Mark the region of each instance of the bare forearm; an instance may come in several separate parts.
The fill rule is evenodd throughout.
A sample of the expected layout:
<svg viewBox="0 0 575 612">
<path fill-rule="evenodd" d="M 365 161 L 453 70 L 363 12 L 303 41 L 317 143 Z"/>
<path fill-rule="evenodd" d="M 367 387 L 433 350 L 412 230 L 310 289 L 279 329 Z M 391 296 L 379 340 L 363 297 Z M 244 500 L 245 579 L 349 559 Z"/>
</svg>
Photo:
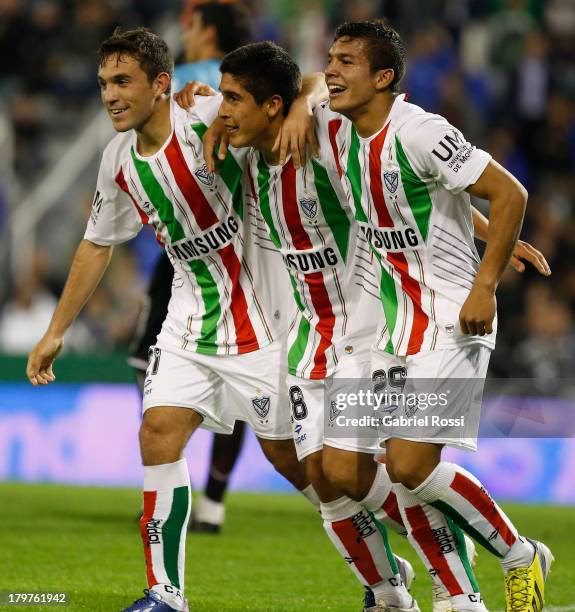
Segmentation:
<svg viewBox="0 0 575 612">
<path fill-rule="evenodd" d="M 65 286 L 49 326 L 48 333 L 58 336 L 64 335 L 98 285 L 109 263 L 112 252 L 112 247 L 106 246 L 100 246 L 86 240 L 82 240 L 75 254 Z"/>
<path fill-rule="evenodd" d="M 521 192 L 517 191 L 492 200 L 490 204 L 490 212 L 486 238 L 487 246 L 474 283 L 495 290 L 504 271 L 510 259 L 521 229 L 526 203 L 526 199 Z"/>
</svg>

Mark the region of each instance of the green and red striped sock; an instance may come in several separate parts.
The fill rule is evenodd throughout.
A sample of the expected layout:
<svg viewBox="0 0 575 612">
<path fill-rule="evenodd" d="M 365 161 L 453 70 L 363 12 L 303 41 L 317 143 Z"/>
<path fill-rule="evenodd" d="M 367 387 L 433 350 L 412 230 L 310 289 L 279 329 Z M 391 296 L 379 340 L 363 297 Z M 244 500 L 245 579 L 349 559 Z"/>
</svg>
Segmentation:
<svg viewBox="0 0 575 612">
<path fill-rule="evenodd" d="M 385 465 L 380 463 L 377 468 L 377 472 L 369 492 L 365 498 L 359 502 L 368 510 L 373 513 L 376 520 L 383 524 L 389 529 L 405 537 L 406 531 L 397 501 L 396 495 L 392 488 L 392 484 Z"/>
<path fill-rule="evenodd" d="M 433 506 L 423 502 L 402 484 L 394 482 L 393 486 L 410 542 L 427 569 L 434 582 L 445 589 L 450 597 L 463 596 L 468 603 L 477 603 L 481 601 L 479 590 L 466 549 L 463 532 L 453 521 Z"/>
<path fill-rule="evenodd" d="M 144 547 L 148 586 L 165 585 L 175 588 L 174 596 L 183 598 L 184 582 L 185 548 L 187 525 L 191 508 L 190 484 L 187 463 L 185 458 L 173 463 L 154 466 L 144 466 L 144 511 L 140 521 L 140 528 Z"/>
<path fill-rule="evenodd" d="M 375 520 L 372 514 L 357 502 L 347 497 L 342 497 L 331 502 L 321 504 L 321 513 L 326 533 L 340 554 L 345 559 L 360 582 L 371 589 L 377 597 L 384 596 L 386 602 L 402 608 L 411 606 L 412 599 L 402 582 L 395 557 L 388 541 L 385 526 Z"/>
<path fill-rule="evenodd" d="M 533 548 L 528 542 L 519 537 L 517 530 L 511 521 L 491 497 L 481 483 L 473 475 L 463 468 L 455 464 L 441 461 L 426 480 L 412 491 L 420 500 L 437 508 L 486 549 L 501 559 L 504 566 L 509 565 L 517 567 L 530 564 L 533 556 Z M 512 559 L 510 564 L 505 562 Z"/>
</svg>

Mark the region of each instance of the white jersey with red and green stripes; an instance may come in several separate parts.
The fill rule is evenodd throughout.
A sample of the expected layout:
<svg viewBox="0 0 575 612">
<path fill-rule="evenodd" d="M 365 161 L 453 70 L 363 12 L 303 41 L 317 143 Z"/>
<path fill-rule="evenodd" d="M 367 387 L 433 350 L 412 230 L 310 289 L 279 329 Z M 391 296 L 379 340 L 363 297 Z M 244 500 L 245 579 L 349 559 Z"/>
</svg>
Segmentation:
<svg viewBox="0 0 575 612">
<path fill-rule="evenodd" d="M 425 112 L 420 107 L 406 102 L 402 94 L 395 99 L 387 121 L 381 130 L 369 138 L 361 138 L 350 121 L 335 113 L 327 120 L 332 144 L 337 153 L 344 178 L 343 183 L 360 227 L 360 232 L 368 241 L 378 261 L 379 287 L 384 315 L 376 346 L 381 350 L 401 356 L 478 341 L 493 348 L 496 332 L 488 336 L 463 336 L 459 326 L 459 312 L 471 289 L 480 261 L 474 242 L 470 198 L 464 190 L 478 179 L 491 159 L 488 154 L 467 142 L 461 133 L 440 116 Z"/>
<path fill-rule="evenodd" d="M 146 223 L 152 225 L 158 239 L 164 246 L 176 270 L 168 312 L 159 337 L 163 342 L 180 349 L 215 355 L 246 353 L 267 345 L 284 330 L 280 295 L 290 286 L 280 256 L 257 247 L 251 226 L 251 215 L 244 203 L 246 151 L 230 150 L 219 175 L 208 174 L 203 158 L 202 135 L 217 115 L 220 98 L 197 99 L 195 108 L 188 112 L 171 103 L 172 133 L 162 148 L 154 155 L 143 157 L 138 154 L 135 131 L 119 134 L 109 144 L 103 154 L 91 215 L 85 235 L 86 239 L 101 245 L 112 245 L 132 239 Z"/>
<path fill-rule="evenodd" d="M 363 341 L 370 347 L 375 336 L 380 307 L 372 255 L 365 240 L 359 235 L 339 177 L 324 120 L 318 120 L 318 138 L 322 154 L 319 159 L 309 159 L 304 167 L 296 169 L 291 159 L 282 166 L 268 165 L 260 152 L 250 150 L 249 165 L 253 189 L 269 234 L 268 246 L 279 250 L 290 276 L 297 309 L 288 337 L 288 370 L 290 374 L 304 378 L 321 379 L 331 375 L 336 369 L 341 351 Z M 321 106 L 315 111 L 316 117 L 326 112 Z"/>
</svg>

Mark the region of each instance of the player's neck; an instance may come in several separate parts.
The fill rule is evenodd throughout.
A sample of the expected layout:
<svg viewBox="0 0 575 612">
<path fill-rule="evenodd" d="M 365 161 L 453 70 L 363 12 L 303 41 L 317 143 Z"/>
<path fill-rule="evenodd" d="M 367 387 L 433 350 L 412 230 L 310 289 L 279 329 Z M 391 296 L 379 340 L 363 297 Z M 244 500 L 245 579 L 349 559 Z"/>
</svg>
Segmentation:
<svg viewBox="0 0 575 612">
<path fill-rule="evenodd" d="M 282 116 L 275 119 L 259 140 L 256 147 L 262 154 L 266 163 L 270 165 L 278 165 L 280 161 L 280 154 L 279 150 L 273 150 L 274 145 L 284 120 L 284 116 Z"/>
<path fill-rule="evenodd" d="M 349 116 L 359 136 L 363 138 L 367 138 L 373 135 L 383 128 L 388 118 L 395 99 L 395 95 L 388 93 L 383 93 L 375 96 L 367 103 L 353 111 Z"/>
<path fill-rule="evenodd" d="M 156 107 L 151 115 L 143 126 L 136 130 L 137 136 L 137 150 L 140 155 L 145 156 L 151 156 L 158 152 L 162 147 L 171 134 L 170 107 L 170 97 L 164 96 L 158 102 Z"/>
</svg>

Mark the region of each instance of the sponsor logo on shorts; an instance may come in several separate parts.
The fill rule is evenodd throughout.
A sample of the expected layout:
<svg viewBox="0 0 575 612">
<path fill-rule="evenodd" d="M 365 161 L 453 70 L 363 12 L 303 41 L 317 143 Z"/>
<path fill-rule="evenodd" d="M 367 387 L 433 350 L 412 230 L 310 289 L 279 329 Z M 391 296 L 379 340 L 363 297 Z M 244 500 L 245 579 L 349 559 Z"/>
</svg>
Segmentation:
<svg viewBox="0 0 575 612">
<path fill-rule="evenodd" d="M 262 397 L 260 398 L 252 398 L 252 404 L 256 413 L 259 417 L 263 419 L 268 415 L 270 407 L 270 397 Z"/>
<path fill-rule="evenodd" d="M 418 405 L 417 401 L 412 403 L 405 403 L 405 407 L 404 409 L 405 415 L 407 418 L 411 418 L 418 410 Z"/>
<path fill-rule="evenodd" d="M 298 424 L 294 426 L 294 441 L 296 445 L 299 445 L 306 440 L 307 436 L 307 433 L 301 433 L 303 428 L 301 424 L 298 423 Z"/>
<path fill-rule="evenodd" d="M 332 400 L 330 403 L 330 408 L 329 417 L 330 423 L 334 423 L 335 422 L 337 417 L 341 414 L 342 410 L 338 409 L 337 404 L 337 402 Z"/>
</svg>

